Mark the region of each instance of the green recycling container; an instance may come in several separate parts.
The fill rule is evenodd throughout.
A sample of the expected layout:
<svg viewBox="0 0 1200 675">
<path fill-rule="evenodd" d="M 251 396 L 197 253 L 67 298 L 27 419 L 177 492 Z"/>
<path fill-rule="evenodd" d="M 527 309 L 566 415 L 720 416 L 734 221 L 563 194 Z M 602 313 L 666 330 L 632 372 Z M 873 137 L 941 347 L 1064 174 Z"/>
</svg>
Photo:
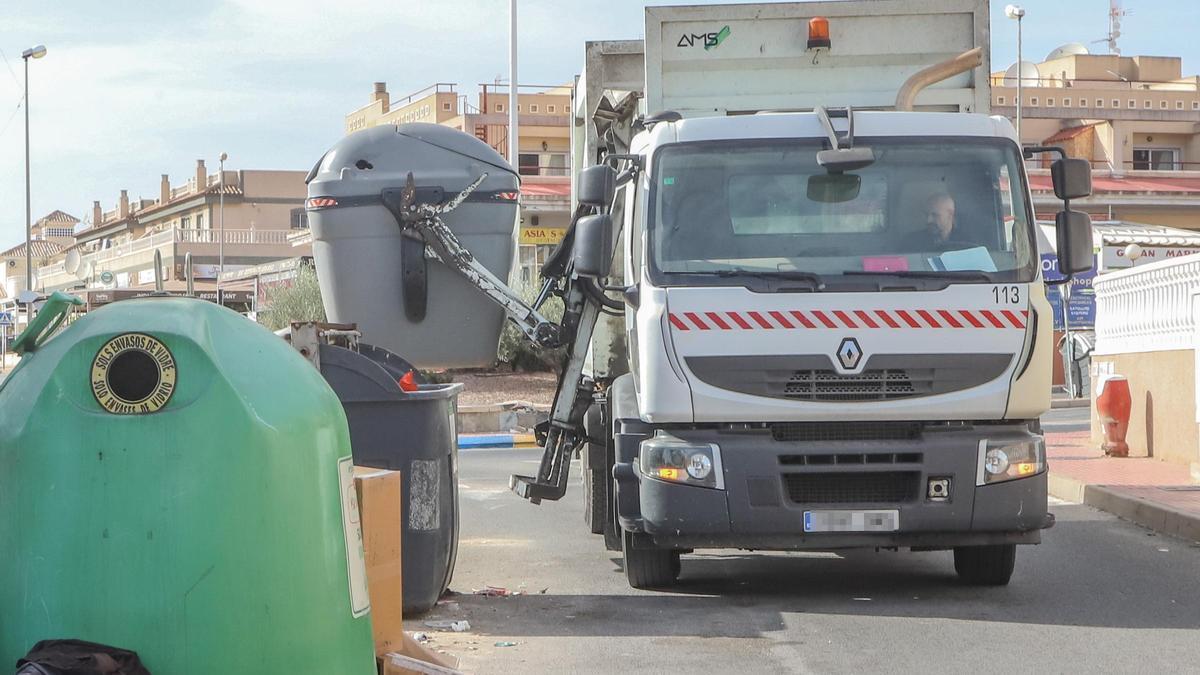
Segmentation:
<svg viewBox="0 0 1200 675">
<path fill-rule="evenodd" d="M 19 341 L 22 361 L 0 388 L 0 666 L 12 664 L 40 639 L 74 638 L 135 650 L 152 673 L 369 674 L 376 670 L 347 422 L 338 399 L 314 367 L 276 335 L 231 311 L 193 298 L 154 297 L 118 302 L 84 315 L 58 335 L 39 344 L 38 331 L 48 332 L 69 307 L 67 295 L 55 294 Z"/>
</svg>

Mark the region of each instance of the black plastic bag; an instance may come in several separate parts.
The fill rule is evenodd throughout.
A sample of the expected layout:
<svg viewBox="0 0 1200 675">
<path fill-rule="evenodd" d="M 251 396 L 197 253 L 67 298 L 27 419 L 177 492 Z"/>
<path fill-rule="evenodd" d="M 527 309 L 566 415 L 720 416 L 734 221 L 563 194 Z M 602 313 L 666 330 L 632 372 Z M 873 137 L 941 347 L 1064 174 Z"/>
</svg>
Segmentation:
<svg viewBox="0 0 1200 675">
<path fill-rule="evenodd" d="M 149 671 L 143 666 L 136 652 L 78 640 L 46 640 L 36 643 L 25 657 L 18 661 L 16 675 L 150 675 Z"/>
</svg>

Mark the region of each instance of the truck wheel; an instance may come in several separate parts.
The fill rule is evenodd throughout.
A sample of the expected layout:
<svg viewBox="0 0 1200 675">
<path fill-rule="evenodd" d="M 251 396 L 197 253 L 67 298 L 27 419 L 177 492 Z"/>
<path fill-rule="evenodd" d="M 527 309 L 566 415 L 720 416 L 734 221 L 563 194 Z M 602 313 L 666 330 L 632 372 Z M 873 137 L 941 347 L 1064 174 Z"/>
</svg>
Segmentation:
<svg viewBox="0 0 1200 675">
<path fill-rule="evenodd" d="M 631 587 L 639 589 L 667 588 L 674 585 L 679 573 L 680 563 L 679 553 L 670 549 L 654 547 L 650 539 L 645 535 L 623 531 L 622 536 L 625 574 Z"/>
<path fill-rule="evenodd" d="M 964 582 L 974 585 L 1001 586 L 1008 584 L 1015 567 L 1016 544 L 1005 545 L 970 546 L 953 548 L 955 571 Z"/>
<path fill-rule="evenodd" d="M 592 534 L 603 534 L 608 511 L 606 493 L 605 489 L 607 482 L 602 472 L 588 469 L 585 464 L 582 473 L 584 504 L 584 520 Z M 594 451 L 590 444 L 584 449 L 585 461 L 587 453 Z"/>
</svg>

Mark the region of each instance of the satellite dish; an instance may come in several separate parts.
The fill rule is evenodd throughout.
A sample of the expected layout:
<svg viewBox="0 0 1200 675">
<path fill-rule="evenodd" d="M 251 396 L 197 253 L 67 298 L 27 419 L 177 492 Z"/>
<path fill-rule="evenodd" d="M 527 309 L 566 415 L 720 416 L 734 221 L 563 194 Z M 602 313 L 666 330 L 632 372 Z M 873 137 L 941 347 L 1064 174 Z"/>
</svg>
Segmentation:
<svg viewBox="0 0 1200 675">
<path fill-rule="evenodd" d="M 82 260 L 78 249 L 71 249 L 67 254 L 64 263 L 64 269 L 69 274 L 78 275 Z"/>
<path fill-rule="evenodd" d="M 1048 54 L 1045 60 L 1048 61 L 1075 55 L 1086 55 L 1090 53 L 1085 45 L 1076 42 L 1067 43 L 1055 49 Z"/>
<path fill-rule="evenodd" d="M 1032 86 L 1036 86 L 1040 79 L 1040 72 L 1036 64 L 1028 61 L 1023 61 L 1019 63 L 1020 69 L 1020 73 L 1018 76 L 1018 64 L 1014 64 L 1008 68 L 1004 76 L 1002 84 L 1006 87 L 1016 87 L 1018 84 L 1018 77 L 1022 80 L 1022 84 Z"/>
</svg>

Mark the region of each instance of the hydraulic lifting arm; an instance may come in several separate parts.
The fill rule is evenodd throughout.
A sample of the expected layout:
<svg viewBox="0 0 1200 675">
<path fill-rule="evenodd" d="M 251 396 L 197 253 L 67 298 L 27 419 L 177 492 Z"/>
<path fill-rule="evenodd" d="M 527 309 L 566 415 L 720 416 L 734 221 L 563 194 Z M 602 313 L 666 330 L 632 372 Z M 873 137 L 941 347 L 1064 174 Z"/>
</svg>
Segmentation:
<svg viewBox="0 0 1200 675">
<path fill-rule="evenodd" d="M 458 207 L 487 178 L 485 173 L 452 199 L 443 203 L 422 202 L 410 172 L 405 188 L 398 193 L 385 192 L 383 201 L 406 235 L 418 237 L 427 245 L 426 255 L 440 261 L 457 272 L 503 309 L 529 340 L 544 348 L 566 346 L 567 353 L 545 434 L 537 434 L 544 451 L 537 476 L 512 475 L 509 485 L 514 492 L 536 504 L 543 500 L 558 500 L 565 494 L 571 457 L 585 439 L 584 418 L 593 399 L 594 383 L 583 374 L 585 360 L 600 310 L 600 302 L 594 288 L 590 294 L 586 285 L 593 280 L 576 278 L 567 269 L 558 277 L 547 278 L 535 306 L 530 306 L 512 289 L 483 266 L 460 242 L 441 217 Z M 556 325 L 539 313 L 538 306 L 552 293 L 562 296 L 564 303 L 563 320 Z"/>
</svg>

